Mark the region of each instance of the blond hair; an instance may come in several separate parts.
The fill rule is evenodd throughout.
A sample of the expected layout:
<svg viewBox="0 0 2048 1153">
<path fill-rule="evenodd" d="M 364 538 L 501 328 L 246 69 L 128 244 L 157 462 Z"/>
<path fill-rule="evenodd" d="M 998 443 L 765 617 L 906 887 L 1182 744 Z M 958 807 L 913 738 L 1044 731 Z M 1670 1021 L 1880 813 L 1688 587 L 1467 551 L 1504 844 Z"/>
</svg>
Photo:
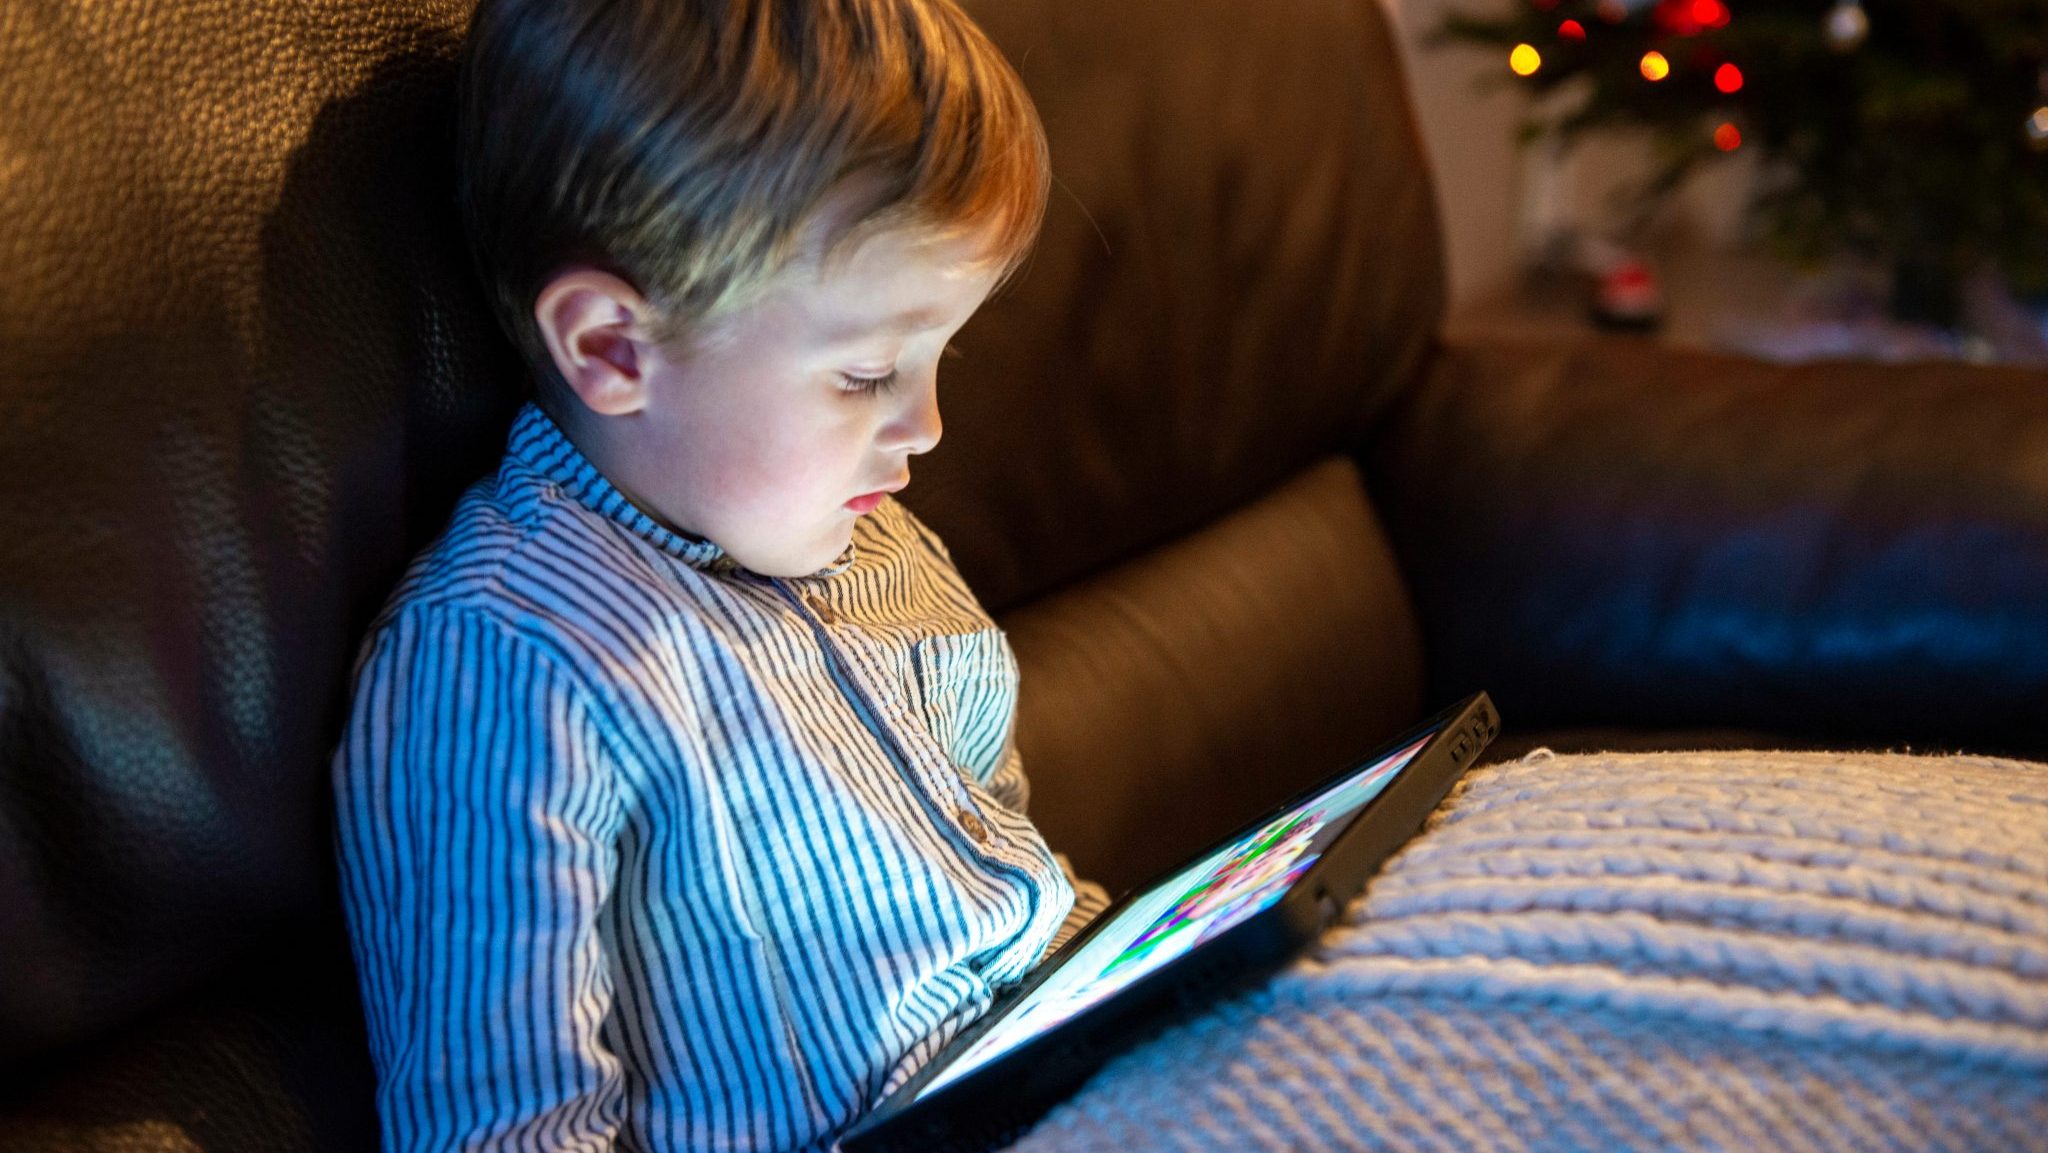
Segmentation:
<svg viewBox="0 0 2048 1153">
<path fill-rule="evenodd" d="M 855 197 L 827 252 L 895 228 L 983 233 L 1007 278 L 1036 238 L 1044 212 L 1050 170 L 1042 127 L 1019 78 L 992 43 L 952 0 L 483 0 L 472 23 L 461 76 L 458 197 L 471 249 L 498 317 L 538 376 L 543 401 L 565 392 L 531 312 L 545 282 L 569 263 L 593 263 L 627 279 L 661 313 L 664 337 L 680 336 L 752 298 L 795 257 L 799 235 L 832 196 Z"/>
</svg>

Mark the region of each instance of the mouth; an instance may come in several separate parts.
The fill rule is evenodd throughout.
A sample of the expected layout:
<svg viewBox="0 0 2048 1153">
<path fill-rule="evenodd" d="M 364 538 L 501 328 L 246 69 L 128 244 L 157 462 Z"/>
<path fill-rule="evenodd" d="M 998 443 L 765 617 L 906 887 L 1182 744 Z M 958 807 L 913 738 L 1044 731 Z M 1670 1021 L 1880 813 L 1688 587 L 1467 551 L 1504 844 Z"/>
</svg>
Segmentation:
<svg viewBox="0 0 2048 1153">
<path fill-rule="evenodd" d="M 857 515 L 865 515 L 875 510 L 890 494 L 900 491 L 908 485 L 908 477 L 879 490 L 856 497 L 846 502 L 843 507 Z"/>
</svg>

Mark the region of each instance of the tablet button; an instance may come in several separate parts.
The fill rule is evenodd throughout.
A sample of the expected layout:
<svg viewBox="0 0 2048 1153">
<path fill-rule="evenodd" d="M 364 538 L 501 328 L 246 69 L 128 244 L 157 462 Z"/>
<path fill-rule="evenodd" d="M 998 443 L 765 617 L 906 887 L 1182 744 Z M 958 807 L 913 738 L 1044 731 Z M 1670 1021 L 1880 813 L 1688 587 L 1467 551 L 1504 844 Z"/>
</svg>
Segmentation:
<svg viewBox="0 0 2048 1153">
<path fill-rule="evenodd" d="M 978 844 L 985 845 L 989 842 L 989 831 L 981 819 L 973 812 L 964 808 L 959 811 L 958 816 L 961 826 Z"/>
</svg>

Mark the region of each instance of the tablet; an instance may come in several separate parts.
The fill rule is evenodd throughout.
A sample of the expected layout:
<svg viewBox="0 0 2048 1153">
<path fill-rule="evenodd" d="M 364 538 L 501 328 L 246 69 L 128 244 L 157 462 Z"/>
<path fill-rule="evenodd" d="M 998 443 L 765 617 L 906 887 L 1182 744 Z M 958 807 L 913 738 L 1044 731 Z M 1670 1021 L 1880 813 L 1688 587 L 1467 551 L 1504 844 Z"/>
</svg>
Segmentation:
<svg viewBox="0 0 2048 1153">
<path fill-rule="evenodd" d="M 1121 898 L 840 1139 L 845 1152 L 985 1150 L 1012 1140 L 1108 1059 L 1185 1011 L 1285 962 L 1318 936 L 1391 853 L 1413 836 L 1450 787 L 1499 729 L 1491 701 L 1481 692 L 1298 795 L 1167 874 Z"/>
</svg>

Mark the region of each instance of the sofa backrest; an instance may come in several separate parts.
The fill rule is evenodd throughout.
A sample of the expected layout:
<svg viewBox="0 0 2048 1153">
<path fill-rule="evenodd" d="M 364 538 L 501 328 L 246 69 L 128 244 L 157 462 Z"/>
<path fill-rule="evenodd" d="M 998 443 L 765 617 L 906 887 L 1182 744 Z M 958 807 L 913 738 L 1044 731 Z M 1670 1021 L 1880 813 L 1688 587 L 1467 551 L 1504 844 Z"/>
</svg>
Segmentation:
<svg viewBox="0 0 2048 1153">
<path fill-rule="evenodd" d="M 1400 575 L 1357 473 L 1336 459 L 1410 383 L 1433 344 L 1445 294 L 1435 200 L 1390 26 L 1377 0 L 988 1 L 969 5 L 1020 68 L 1049 131 L 1057 186 L 1029 273 L 963 331 L 943 385 L 949 433 L 905 497 L 944 534 L 966 574 L 1014 636 L 1024 673 L 1019 740 L 1033 784 L 1033 819 L 1084 871 L 1117 886 L 1137 882 L 1413 717 L 1422 697 L 1419 642 Z"/>
<path fill-rule="evenodd" d="M 112 0 L 19 7 L 0 23 L 0 253 L 0 640 L 0 1070 L 52 1045 L 90 1038 L 197 983 L 282 925 L 329 906 L 327 767 L 355 640 L 411 553 L 431 537 L 459 489 L 493 461 L 518 394 L 516 365 L 470 278 L 450 200 L 449 96 L 468 5 L 460 0 L 212 4 Z M 991 0 L 974 6 L 1041 97 L 1061 179 L 1044 243 L 1025 277 L 965 335 L 945 387 L 949 438 L 912 493 L 994 608 L 1040 613 L 1038 636 L 1057 636 L 1055 589 L 1076 584 L 1098 605 L 1136 573 L 1116 567 L 1278 489 L 1311 524 L 1335 507 L 1366 535 L 1299 551 L 1288 589 L 1319 564 L 1368 557 L 1391 608 L 1344 591 L 1339 642 L 1363 630 L 1394 638 L 1392 713 L 1412 707 L 1412 625 L 1355 473 L 1308 470 L 1351 442 L 1418 368 L 1442 304 L 1434 208 L 1385 20 L 1373 0 Z M 1043 748 L 1085 747 L 1108 719 L 1055 708 L 1037 725 Z M 1244 708 L 1300 696 L 1246 663 Z M 1276 610 L 1264 600 L 1214 635 L 1254 637 Z M 1311 636 L 1268 664 L 1299 673 L 1324 642 Z M 1226 616 L 1242 601 L 1226 585 L 1198 603 Z M 1273 520 L 1254 517 L 1253 548 L 1273 548 Z M 1210 741 L 1189 762 L 1213 765 L 1227 750 Z"/>
<path fill-rule="evenodd" d="M 938 526 L 984 601 L 997 613 L 1213 521 L 1353 443 L 1416 374 L 1435 339 L 1444 304 L 1442 245 L 1432 185 L 1407 95 L 1400 55 L 1379 0 L 1116 0 L 969 0 L 967 6 L 1020 68 L 1048 130 L 1056 182 L 1044 232 L 1026 273 L 962 331 L 942 384 L 948 434 L 942 449 L 921 465 L 907 501 Z"/>
<path fill-rule="evenodd" d="M 326 764 L 354 639 L 412 550 L 434 532 L 454 493 L 489 463 L 508 412 L 508 356 L 473 288 L 448 197 L 453 63 L 468 12 L 461 3 L 171 5 L 118 1 L 15 7 L 0 25 L 0 217 L 8 273 L 0 289 L 0 783 L 0 1063 L 102 1030 L 196 981 L 322 899 L 330 875 Z"/>
</svg>

